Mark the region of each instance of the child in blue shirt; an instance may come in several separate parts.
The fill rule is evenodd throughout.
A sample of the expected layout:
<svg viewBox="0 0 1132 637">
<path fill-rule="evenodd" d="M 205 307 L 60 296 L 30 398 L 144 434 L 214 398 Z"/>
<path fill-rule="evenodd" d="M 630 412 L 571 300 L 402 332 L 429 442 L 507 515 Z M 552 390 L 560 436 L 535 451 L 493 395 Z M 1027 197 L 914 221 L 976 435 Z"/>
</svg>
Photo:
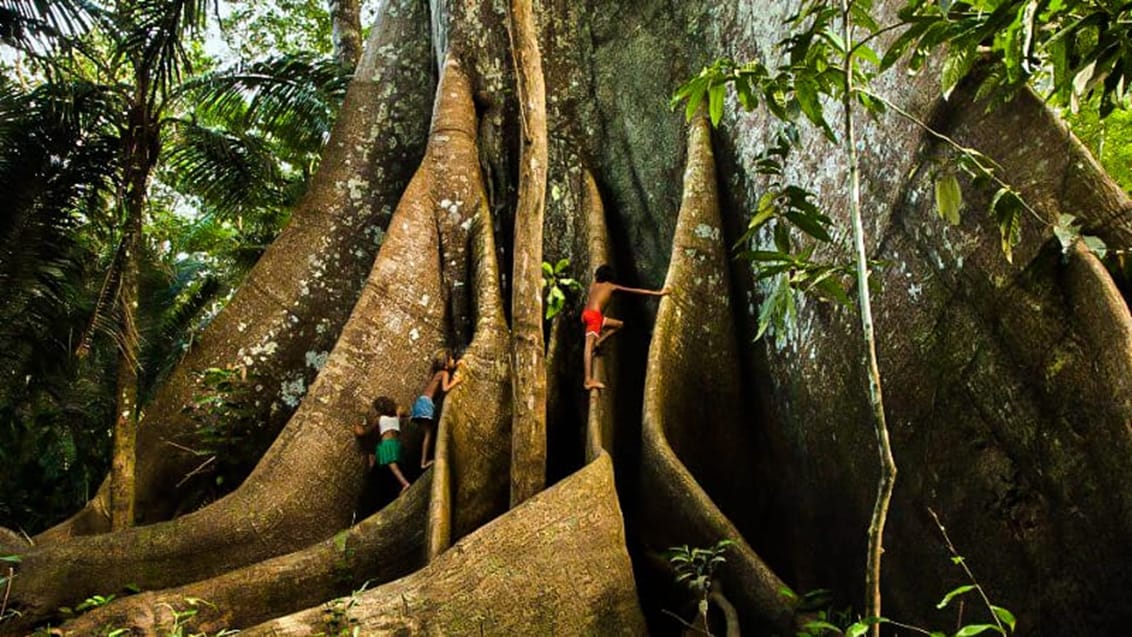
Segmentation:
<svg viewBox="0 0 1132 637">
<path fill-rule="evenodd" d="M 464 365 L 464 360 L 456 360 L 451 351 L 447 349 L 441 349 L 434 353 L 431 376 L 420 396 L 413 403 L 410 418 L 424 429 L 425 435 L 422 447 L 421 468 L 426 468 L 434 462 L 428 458 L 435 422 L 435 410 L 434 397 L 439 393 L 447 393 L 461 383 L 463 379 L 457 374 Z"/>
</svg>

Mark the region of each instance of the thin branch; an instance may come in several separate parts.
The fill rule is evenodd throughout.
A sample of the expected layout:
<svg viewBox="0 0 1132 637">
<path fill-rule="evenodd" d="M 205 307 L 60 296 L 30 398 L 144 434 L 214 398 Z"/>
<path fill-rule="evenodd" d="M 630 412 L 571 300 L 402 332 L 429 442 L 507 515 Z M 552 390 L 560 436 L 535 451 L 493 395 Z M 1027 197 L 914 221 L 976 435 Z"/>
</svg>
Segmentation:
<svg viewBox="0 0 1132 637">
<path fill-rule="evenodd" d="M 885 619 L 885 623 L 891 624 L 894 626 L 926 635 L 932 635 L 931 632 L 920 627 L 903 623 L 901 622 L 889 619 Z"/>
<path fill-rule="evenodd" d="M 662 609 L 662 613 L 666 614 L 677 620 L 681 624 L 688 629 L 692 630 L 708 637 L 714 637 L 711 633 L 689 623 L 678 615 L 667 609 Z"/>
<path fill-rule="evenodd" d="M 935 511 L 929 507 L 928 511 L 939 529 L 950 552 L 955 559 L 953 561 L 959 565 L 972 583 L 990 612 L 993 619 L 1001 634 L 1006 634 L 992 603 L 982 587 L 966 564 L 966 560 L 959 554 L 949 537 L 944 526 Z"/>
<path fill-rule="evenodd" d="M 852 46 L 849 50 L 849 55 L 851 56 L 855 54 L 858 49 L 877 37 L 887 32 L 894 30 L 903 26 L 908 26 L 909 22 L 899 22 L 884 27 L 874 32 L 872 32 Z"/>
<path fill-rule="evenodd" d="M 930 135 L 944 142 L 960 153 L 971 156 L 978 151 L 963 145 L 953 138 L 937 130 L 883 96 L 859 87 L 855 91 L 875 99 L 894 111 L 898 114 L 919 127 Z M 1040 223 L 1044 225 L 1049 224 L 1048 220 L 1026 202 L 1024 198 L 1017 197 L 1023 208 L 1033 216 Z M 1013 190 L 1012 186 L 998 177 L 996 173 L 985 168 L 979 163 L 980 167 L 988 177 L 1001 187 Z M 993 159 L 988 157 L 996 168 L 1001 168 Z"/>
<path fill-rule="evenodd" d="M 8 575 L 6 579 L 5 591 L 2 602 L 0 602 L 0 620 L 2 620 L 6 611 L 12 585 L 14 574 L 14 567 L 8 566 Z"/>
<path fill-rule="evenodd" d="M 213 455 L 183 477 L 176 485 L 176 487 L 180 487 L 189 479 L 203 471 L 204 468 L 217 459 L 217 456 Z"/>
</svg>

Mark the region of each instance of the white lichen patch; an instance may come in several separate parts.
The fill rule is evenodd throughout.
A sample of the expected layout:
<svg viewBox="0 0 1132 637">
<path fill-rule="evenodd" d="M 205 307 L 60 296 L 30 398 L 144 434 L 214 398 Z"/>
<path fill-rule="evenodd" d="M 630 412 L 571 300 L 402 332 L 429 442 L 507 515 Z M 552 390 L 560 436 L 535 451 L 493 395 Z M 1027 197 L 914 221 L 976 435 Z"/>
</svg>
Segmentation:
<svg viewBox="0 0 1132 637">
<path fill-rule="evenodd" d="M 290 407 L 297 407 L 306 393 L 306 387 L 302 372 L 300 371 L 293 377 L 289 379 L 285 379 L 281 384 L 280 391 L 280 398 L 284 403 Z"/>
<path fill-rule="evenodd" d="M 414 327 L 409 332 L 409 336 L 411 341 L 416 342 L 420 337 L 420 333 L 418 329 Z"/>
<path fill-rule="evenodd" d="M 694 231 L 695 236 L 701 239 L 719 240 L 720 236 L 720 229 L 706 224 L 701 223 L 697 225 Z"/>
<path fill-rule="evenodd" d="M 430 296 L 427 294 L 423 294 L 421 298 L 419 299 L 418 303 L 422 306 L 427 306 L 430 299 Z"/>
<path fill-rule="evenodd" d="M 306 365 L 320 371 L 327 361 L 329 355 L 329 351 L 322 351 L 320 352 L 310 351 L 305 352 L 305 361 Z"/>
<path fill-rule="evenodd" d="M 922 294 L 922 286 L 918 283 L 912 283 L 908 288 L 908 293 L 910 298 L 914 301 L 918 301 Z"/>
<path fill-rule="evenodd" d="M 352 178 L 347 183 L 347 187 L 349 191 L 349 197 L 351 202 L 358 203 L 364 199 L 367 193 L 368 187 L 368 183 L 362 179 Z"/>
<path fill-rule="evenodd" d="M 248 327 L 246 323 L 242 322 L 240 322 L 237 327 L 237 331 L 241 333 L 245 331 Z"/>
<path fill-rule="evenodd" d="M 328 318 L 323 318 L 316 324 L 315 328 L 316 334 L 322 335 L 328 331 L 330 326 L 330 322 Z"/>
<path fill-rule="evenodd" d="M 278 348 L 278 344 L 273 341 L 267 341 L 254 346 L 248 351 L 248 355 L 252 357 L 258 357 L 262 360 L 276 352 Z"/>
</svg>

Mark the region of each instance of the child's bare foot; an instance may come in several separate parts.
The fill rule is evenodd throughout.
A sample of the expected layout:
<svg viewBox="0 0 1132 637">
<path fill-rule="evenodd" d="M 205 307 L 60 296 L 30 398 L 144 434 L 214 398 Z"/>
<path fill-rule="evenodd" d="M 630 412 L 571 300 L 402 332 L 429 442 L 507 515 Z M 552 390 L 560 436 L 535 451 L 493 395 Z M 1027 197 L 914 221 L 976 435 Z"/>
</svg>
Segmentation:
<svg viewBox="0 0 1132 637">
<path fill-rule="evenodd" d="M 425 469 L 432 465 L 436 461 L 432 460 L 427 460 L 429 461 L 422 461 L 421 465 L 421 469 Z"/>
<path fill-rule="evenodd" d="M 596 389 L 600 390 L 605 388 L 604 384 L 596 380 L 592 379 L 587 379 L 584 384 L 585 389 L 590 390 Z"/>
<path fill-rule="evenodd" d="M 410 483 L 405 482 L 402 486 L 400 493 L 403 493 L 411 487 Z"/>
</svg>

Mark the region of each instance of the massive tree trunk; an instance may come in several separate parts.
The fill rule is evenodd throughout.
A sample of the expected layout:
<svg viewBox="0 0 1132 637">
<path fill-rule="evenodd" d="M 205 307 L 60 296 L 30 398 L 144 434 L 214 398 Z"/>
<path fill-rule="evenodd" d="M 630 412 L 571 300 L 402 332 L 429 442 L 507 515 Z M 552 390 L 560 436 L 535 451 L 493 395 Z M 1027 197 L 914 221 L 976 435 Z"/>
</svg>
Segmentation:
<svg viewBox="0 0 1132 637">
<path fill-rule="evenodd" d="M 118 626 L 148 634 L 172 631 L 178 625 L 184 630 L 212 632 L 250 626 L 288 612 L 295 612 L 336 597 L 348 596 L 364 582 L 379 585 L 423 567 L 426 547 L 431 560 L 453 542 L 508 509 L 507 465 L 510 455 L 506 442 L 510 424 L 508 342 L 503 316 L 490 215 L 482 198 L 471 229 L 472 259 L 470 285 L 475 292 L 475 336 L 464 358 L 466 381 L 447 398 L 440 425 L 435 464 L 406 494 L 353 527 L 303 549 L 184 586 L 127 597 L 64 625 L 62 632 L 78 636 L 92 634 L 103 626 Z M 177 619 L 176 613 L 187 610 L 191 599 L 202 599 L 193 617 Z"/>
<path fill-rule="evenodd" d="M 794 611 L 778 589 L 832 589 L 837 606 L 862 605 L 865 542 L 877 471 L 856 317 L 846 310 L 805 299 L 794 328 L 752 344 L 761 288 L 749 267 L 727 254 L 766 184 L 755 163 L 777 132 L 774 119 L 730 110 L 710 142 L 703 122 L 687 127 L 666 105 L 669 92 L 715 54 L 747 59 L 781 39 L 792 4 L 543 1 L 534 15 L 545 78 L 548 140 L 543 247 L 552 260 L 568 257 L 579 279 L 608 256 L 591 244 L 607 224 L 609 253 L 628 285 L 658 286 L 667 272 L 675 293 L 660 304 L 653 346 L 645 355 L 654 305 L 624 297 L 614 311 L 627 325 L 613 340 L 619 364 L 603 369 L 608 395 L 589 397 L 581 390 L 580 327 L 570 309 L 552 325 L 548 361 L 548 472 L 557 485 L 504 514 L 512 434 L 494 418 L 510 413 L 509 370 L 519 313 L 483 310 L 485 278 L 466 277 L 466 230 L 484 199 L 495 216 L 503 298 L 512 298 L 524 271 L 511 255 L 538 254 L 528 231 L 511 232 L 525 185 L 519 159 L 524 138 L 504 6 L 477 0 L 432 2 L 431 33 L 425 34 L 422 5 L 389 3 L 356 79 L 336 139 L 372 138 L 393 112 L 392 92 L 419 90 L 391 77 L 387 94 L 375 88 L 373 59 L 397 51 L 434 51 L 436 65 L 447 59 L 428 153 L 405 194 L 369 280 L 312 390 L 247 482 L 226 499 L 171 523 L 24 550 L 10 600 L 29 622 L 63 604 L 135 583 L 152 590 L 219 576 L 225 589 L 343 551 L 330 537 L 347 526 L 363 479 L 349 427 L 377 391 L 408 399 L 424 377 L 431 348 L 465 342 L 470 305 L 476 306 L 475 338 L 491 338 L 490 353 L 469 352 L 473 377 L 493 371 L 491 389 L 454 392 L 443 416 L 434 480 L 338 538 L 386 537 L 386 523 L 412 525 L 395 544 L 373 544 L 397 565 L 382 580 L 425 563 L 425 554 L 403 559 L 428 537 L 427 567 L 364 594 L 330 600 L 362 585 L 358 571 L 337 587 L 276 583 L 260 614 L 238 615 L 236 596 L 220 599 L 211 626 L 231 626 L 314 607 L 249 632 L 299 634 L 329 630 L 325 619 L 370 630 L 599 633 L 640 630 L 627 546 L 653 633 L 679 629 L 661 610 L 682 607 L 658 553 L 671 545 L 736 541 L 719 573 L 744 629 L 789 625 Z M 960 581 L 925 509 L 936 510 L 993 600 L 1014 611 L 1025 634 L 1115 634 L 1128 610 L 1132 489 L 1122 479 L 1132 453 L 1132 324 L 1124 302 L 1096 258 L 1078 249 L 1061 256 L 1046 227 L 1028 221 L 1012 264 L 1001 257 L 985 194 L 965 184 L 969 212 L 960 226 L 942 226 L 932 209 L 932 174 L 941 150 L 912 123 L 890 116 L 860 123 L 863 195 L 870 255 L 890 264 L 875 274 L 879 356 L 896 459 L 902 468 L 886 536 L 885 614 L 939 629 L 954 620 L 934 614 L 934 600 Z M 989 115 L 961 88 L 946 104 L 936 100 L 936 75 L 887 74 L 875 87 L 908 111 L 991 156 L 1043 215 L 1072 211 L 1114 245 L 1128 244 L 1131 206 L 1040 102 L 1027 94 Z M 315 316 L 351 305 L 339 292 L 304 310 L 294 331 L 265 318 L 252 339 L 240 322 L 271 313 L 267 298 L 302 299 L 292 268 L 322 257 L 324 233 L 357 234 L 360 218 L 285 236 L 242 294 L 261 300 L 212 327 L 218 364 L 275 354 L 254 347 L 285 338 L 307 353 Z M 368 173 L 379 153 L 330 145 L 317 204 L 350 215 L 388 197 L 386 176 L 352 193 L 348 176 Z M 787 175 L 815 190 L 825 211 L 845 211 L 845 165 L 817 132 L 805 130 Z M 135 608 L 149 607 L 190 593 L 163 591 Z M 303 366 L 297 354 L 278 370 L 280 380 Z M 191 383 L 179 389 L 169 415 L 191 396 Z M 427 78 L 434 63 L 424 62 L 404 77 Z M 148 505 L 140 513 L 148 520 L 173 507 Z M 819 256 L 844 259 L 837 240 Z M 176 503 L 176 492 L 143 488 Z"/>
</svg>

